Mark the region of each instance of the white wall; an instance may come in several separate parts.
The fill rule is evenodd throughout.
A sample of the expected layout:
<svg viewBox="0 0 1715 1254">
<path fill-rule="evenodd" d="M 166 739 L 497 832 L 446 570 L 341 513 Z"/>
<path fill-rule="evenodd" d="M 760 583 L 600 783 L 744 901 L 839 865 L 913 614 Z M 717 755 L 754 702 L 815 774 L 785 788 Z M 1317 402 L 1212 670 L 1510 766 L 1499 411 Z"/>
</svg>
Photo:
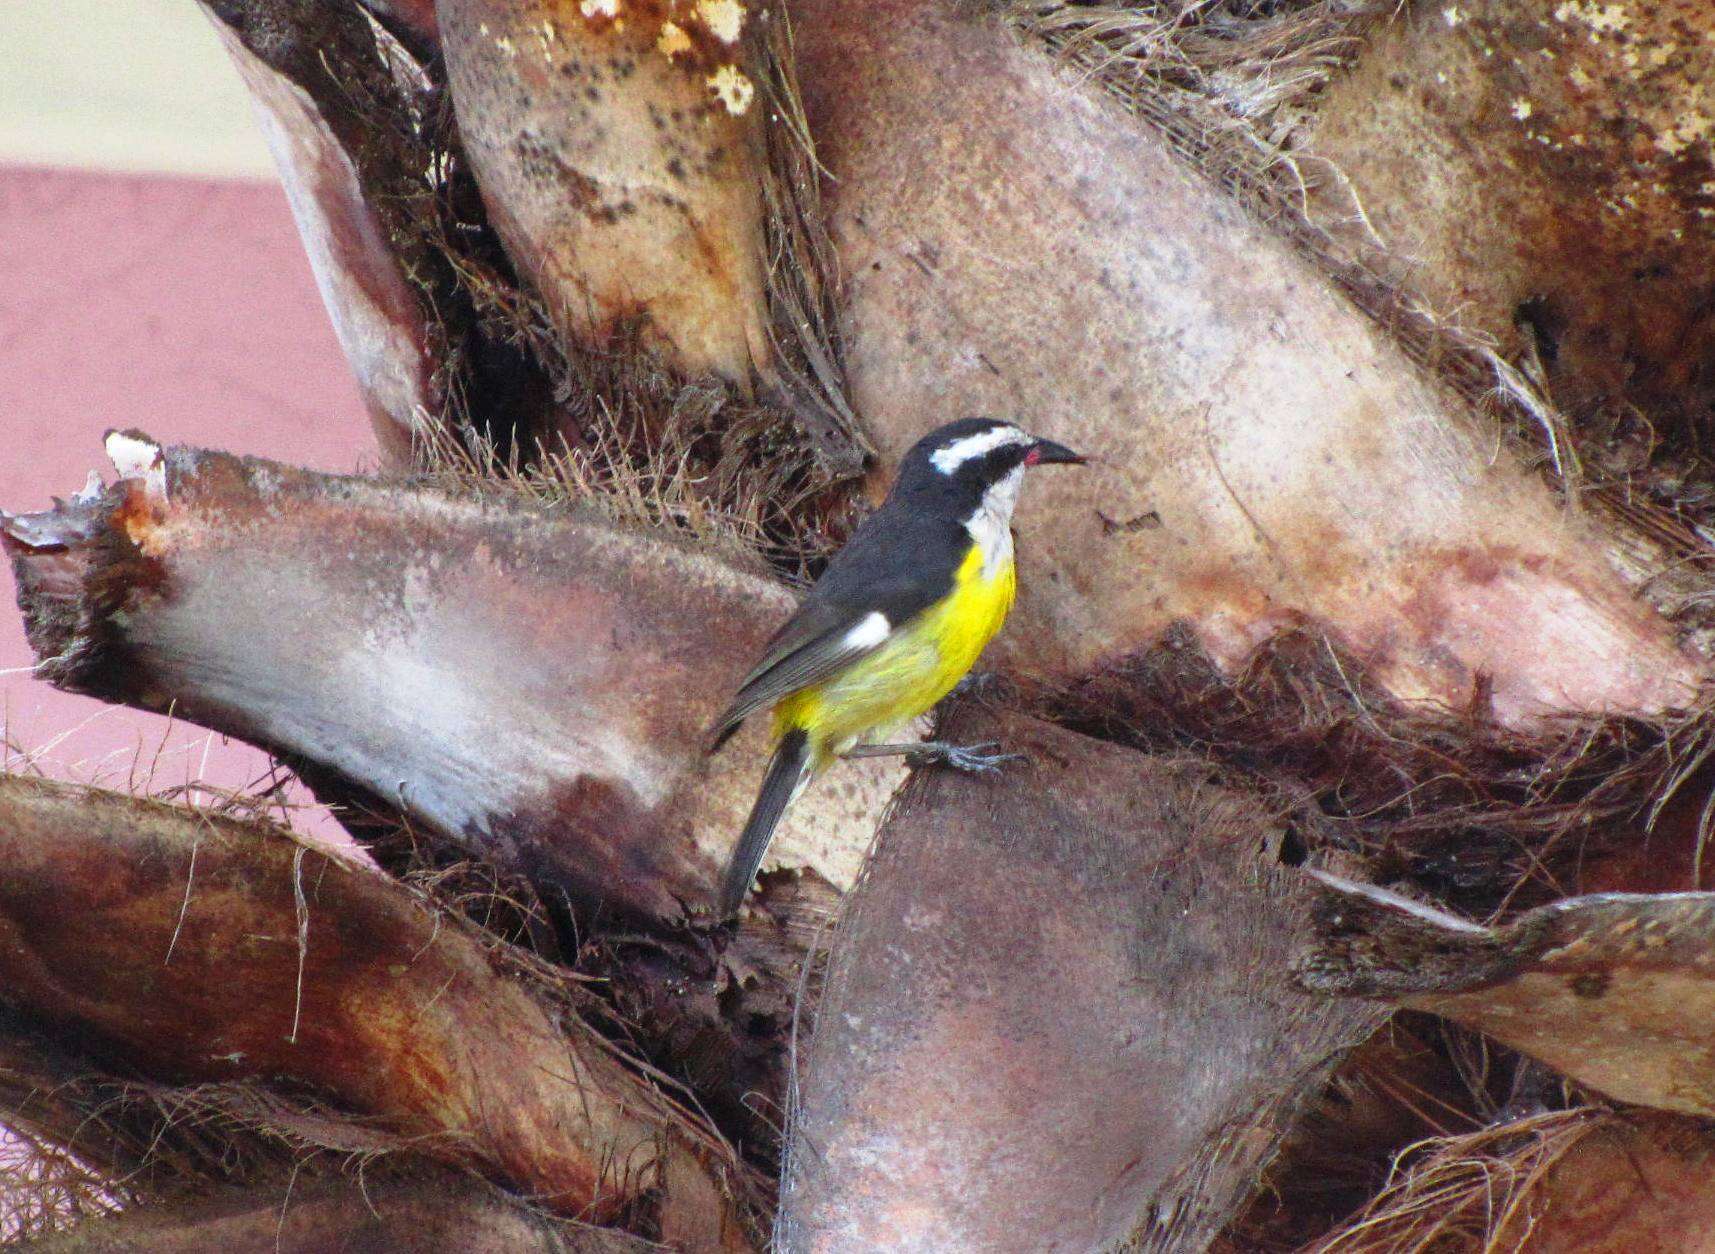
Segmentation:
<svg viewBox="0 0 1715 1254">
<path fill-rule="evenodd" d="M 196 0 L 0 0 L 0 162 L 96 169 L 246 177 L 273 177 L 273 166 L 251 116 L 247 96 Z"/>
</svg>

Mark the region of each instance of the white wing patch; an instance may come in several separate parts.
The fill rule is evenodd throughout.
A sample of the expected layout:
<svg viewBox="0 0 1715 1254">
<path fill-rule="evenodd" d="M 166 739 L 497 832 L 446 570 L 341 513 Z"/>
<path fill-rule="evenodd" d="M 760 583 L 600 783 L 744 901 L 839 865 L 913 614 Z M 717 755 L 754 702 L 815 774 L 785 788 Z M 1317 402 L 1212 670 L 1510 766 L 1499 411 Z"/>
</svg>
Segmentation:
<svg viewBox="0 0 1715 1254">
<path fill-rule="evenodd" d="M 956 441 L 932 454 L 931 461 L 937 470 L 946 475 L 952 475 L 966 462 L 983 456 L 994 449 L 1008 445 L 1032 443 L 1032 437 L 1017 427 L 1006 425 L 1000 425 Z"/>
<path fill-rule="evenodd" d="M 842 641 L 843 647 L 850 650 L 870 649 L 880 644 L 887 639 L 891 631 L 891 624 L 886 616 L 879 611 L 872 611 L 847 632 Z"/>
</svg>

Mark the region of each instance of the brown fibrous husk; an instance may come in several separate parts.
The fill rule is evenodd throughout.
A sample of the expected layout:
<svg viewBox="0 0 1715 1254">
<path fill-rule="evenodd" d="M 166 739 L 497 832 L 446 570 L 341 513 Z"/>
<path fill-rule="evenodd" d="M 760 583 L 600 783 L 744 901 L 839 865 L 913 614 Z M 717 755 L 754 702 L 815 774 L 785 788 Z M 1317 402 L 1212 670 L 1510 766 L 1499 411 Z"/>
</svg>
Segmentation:
<svg viewBox="0 0 1715 1254">
<path fill-rule="evenodd" d="M 1630 718 L 1570 717 L 1535 735 L 1507 731 L 1475 711 L 1405 706 L 1364 685 L 1362 662 L 1343 654 L 1317 632 L 1280 635 L 1256 653 L 1241 674 L 1225 675 L 1184 634 L 1059 693 L 1026 692 L 1026 700 L 1059 721 L 1096 735 L 1153 750 L 1196 751 L 1275 791 L 1284 810 L 1304 807 L 1317 815 L 1338 846 L 1366 855 L 1379 879 L 1402 878 L 1473 913 L 1487 914 L 1598 885 L 1604 859 L 1623 858 L 1639 843 L 1649 843 L 1654 855 L 1683 874 L 1710 830 L 1700 805 L 1709 788 L 1702 769 L 1714 747 L 1707 712 L 1698 708 L 1658 721 Z"/>
</svg>

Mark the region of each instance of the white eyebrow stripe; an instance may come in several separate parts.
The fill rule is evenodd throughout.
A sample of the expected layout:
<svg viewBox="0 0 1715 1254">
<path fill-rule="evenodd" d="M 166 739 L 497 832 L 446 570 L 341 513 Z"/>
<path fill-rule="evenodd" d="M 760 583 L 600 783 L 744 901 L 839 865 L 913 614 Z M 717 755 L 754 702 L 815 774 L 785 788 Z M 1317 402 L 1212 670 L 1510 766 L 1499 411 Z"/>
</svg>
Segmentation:
<svg viewBox="0 0 1715 1254">
<path fill-rule="evenodd" d="M 891 624 L 887 617 L 879 611 L 871 611 L 844 635 L 842 642 L 843 648 L 853 650 L 872 648 L 886 640 L 891 631 Z"/>
<path fill-rule="evenodd" d="M 951 475 L 964 463 L 1005 445 L 1030 443 L 1031 437 L 1017 427 L 997 426 L 970 436 L 965 437 L 931 455 L 931 462 L 941 473 Z"/>
</svg>

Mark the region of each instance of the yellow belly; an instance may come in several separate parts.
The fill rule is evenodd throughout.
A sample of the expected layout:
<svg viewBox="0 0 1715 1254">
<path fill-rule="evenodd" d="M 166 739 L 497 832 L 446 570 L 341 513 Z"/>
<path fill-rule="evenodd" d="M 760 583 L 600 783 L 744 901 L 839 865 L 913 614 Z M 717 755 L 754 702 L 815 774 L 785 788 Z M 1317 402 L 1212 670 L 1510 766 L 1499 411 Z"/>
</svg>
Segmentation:
<svg viewBox="0 0 1715 1254">
<path fill-rule="evenodd" d="M 795 727 L 809 732 L 816 769 L 854 744 L 879 737 L 929 710 L 965 676 L 1004 622 L 1014 600 L 1017 576 L 1009 553 L 992 574 L 985 575 L 981 551 L 974 545 L 956 575 L 953 593 L 902 628 L 877 651 L 828 680 L 782 699 L 773 710 L 776 737 Z"/>
</svg>

